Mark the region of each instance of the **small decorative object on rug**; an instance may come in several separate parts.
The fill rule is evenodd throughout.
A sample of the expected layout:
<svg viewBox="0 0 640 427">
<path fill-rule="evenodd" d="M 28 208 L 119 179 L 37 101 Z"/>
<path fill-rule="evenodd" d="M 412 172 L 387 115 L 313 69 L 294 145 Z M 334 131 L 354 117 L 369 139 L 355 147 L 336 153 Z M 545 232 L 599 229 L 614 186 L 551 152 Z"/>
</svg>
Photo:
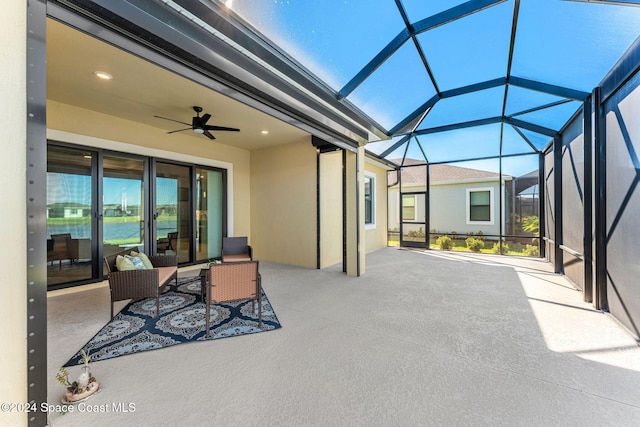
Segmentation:
<svg viewBox="0 0 640 427">
<path fill-rule="evenodd" d="M 83 365 L 81 368 L 81 372 L 77 380 L 72 382 L 69 381 L 69 372 L 63 367 L 61 367 L 56 377 L 59 382 L 64 386 L 68 389 L 60 401 L 64 404 L 75 403 L 83 400 L 94 394 L 99 388 L 99 384 L 95 378 L 91 375 L 89 362 L 90 358 L 89 353 L 84 350 L 81 351 Z"/>
</svg>

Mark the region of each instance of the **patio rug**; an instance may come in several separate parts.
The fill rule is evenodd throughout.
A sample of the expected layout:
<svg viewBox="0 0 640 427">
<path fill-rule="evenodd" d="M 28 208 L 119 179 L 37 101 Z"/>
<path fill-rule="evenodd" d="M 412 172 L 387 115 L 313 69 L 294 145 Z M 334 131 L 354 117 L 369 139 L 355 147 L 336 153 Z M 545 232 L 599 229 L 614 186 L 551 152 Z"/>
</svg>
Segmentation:
<svg viewBox="0 0 640 427">
<path fill-rule="evenodd" d="M 253 311 L 251 301 L 244 301 L 212 305 L 210 315 L 211 322 L 209 339 L 205 338 L 205 316 L 206 304 L 201 302 L 200 279 L 196 277 L 178 278 L 178 284 L 169 285 L 160 297 L 160 315 L 155 319 L 156 302 L 155 298 L 132 301 L 105 326 L 66 363 L 64 367 L 82 364 L 81 349 L 89 352 L 92 363 L 98 361 L 140 352 L 158 349 L 188 342 L 201 341 L 257 333 L 277 329 L 281 326 L 264 292 L 262 296 L 262 328 L 258 327 L 257 303 Z"/>
</svg>

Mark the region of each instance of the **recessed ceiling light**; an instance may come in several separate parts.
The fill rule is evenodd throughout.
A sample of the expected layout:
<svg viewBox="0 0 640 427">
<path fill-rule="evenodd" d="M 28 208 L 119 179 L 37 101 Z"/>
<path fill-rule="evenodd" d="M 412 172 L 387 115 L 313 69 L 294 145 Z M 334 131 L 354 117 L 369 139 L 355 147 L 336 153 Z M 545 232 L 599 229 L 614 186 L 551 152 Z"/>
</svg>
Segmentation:
<svg viewBox="0 0 640 427">
<path fill-rule="evenodd" d="M 269 131 L 267 130 L 263 130 L 262 129 L 261 134 L 265 135 L 269 133 Z"/>
<path fill-rule="evenodd" d="M 95 71 L 94 73 L 98 78 L 106 80 L 110 80 L 114 77 L 110 74 L 106 72 L 102 71 Z"/>
</svg>

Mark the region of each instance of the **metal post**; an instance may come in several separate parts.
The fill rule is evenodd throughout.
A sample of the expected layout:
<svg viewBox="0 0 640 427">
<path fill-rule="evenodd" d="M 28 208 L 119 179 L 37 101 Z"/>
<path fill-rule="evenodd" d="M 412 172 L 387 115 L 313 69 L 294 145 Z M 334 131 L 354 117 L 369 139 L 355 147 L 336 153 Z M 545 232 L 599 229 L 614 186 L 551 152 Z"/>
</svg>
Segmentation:
<svg viewBox="0 0 640 427">
<path fill-rule="evenodd" d="M 47 284 L 46 261 L 46 177 L 47 154 L 46 133 L 46 0 L 26 1 L 27 11 L 27 96 L 26 179 L 27 199 L 26 203 L 27 223 L 26 237 L 27 243 L 27 281 L 26 285 L 27 325 L 27 398 L 30 405 L 37 409 L 28 413 L 28 424 L 34 426 L 47 424 L 47 413 L 39 410 L 41 404 L 47 401 Z"/>
<path fill-rule="evenodd" d="M 539 201 L 538 206 L 539 228 L 539 239 L 538 243 L 539 247 L 539 253 L 542 258 L 546 258 L 546 246 L 544 238 L 546 233 L 546 204 L 545 181 L 545 156 L 543 152 L 539 152 L 539 165 L 538 169 L 539 179 L 538 187 L 539 191 L 538 193 Z"/>
<path fill-rule="evenodd" d="M 343 148 L 342 153 L 342 199 L 343 233 L 343 273 L 347 273 L 347 212 L 346 208 L 347 204 L 347 192 L 346 183 L 347 171 L 346 173 L 347 163 L 346 159 L 347 153 Z"/>
<path fill-rule="evenodd" d="M 593 199 L 595 206 L 594 228 L 595 250 L 592 255 L 595 261 L 593 304 L 596 309 L 607 310 L 608 306 L 606 295 L 607 275 L 606 208 L 606 120 L 602 98 L 601 88 L 597 87 L 592 94 L 595 114 L 594 135 L 594 190 Z"/>
<path fill-rule="evenodd" d="M 593 248 L 592 244 L 593 238 L 593 203 L 592 160 L 593 162 L 592 150 L 593 146 L 592 141 L 593 134 L 591 120 L 591 116 L 593 109 L 591 96 L 584 101 L 583 110 L 583 125 L 584 177 L 583 204 L 584 226 L 583 230 L 584 278 L 584 289 L 583 298 L 585 302 L 591 302 L 593 299 L 593 271 L 592 260 Z"/>
<path fill-rule="evenodd" d="M 563 251 L 560 246 L 563 244 L 563 226 L 562 203 L 562 139 L 559 135 L 555 135 L 553 142 L 553 148 L 554 152 L 553 156 L 554 166 L 554 203 L 555 225 L 554 230 L 555 234 L 554 243 L 554 259 L 553 261 L 555 273 L 563 273 Z"/>
<path fill-rule="evenodd" d="M 316 229 L 316 253 L 316 268 L 319 269 L 321 268 L 321 215 L 320 208 L 321 210 L 320 181 L 320 165 L 321 157 L 320 149 L 316 148 Z"/>
<path fill-rule="evenodd" d="M 430 225 L 430 165 L 431 164 L 427 163 L 426 168 L 426 180 L 425 209 L 425 225 L 426 231 L 425 229 L 426 241 L 426 249 L 430 249 L 431 228 Z"/>
</svg>

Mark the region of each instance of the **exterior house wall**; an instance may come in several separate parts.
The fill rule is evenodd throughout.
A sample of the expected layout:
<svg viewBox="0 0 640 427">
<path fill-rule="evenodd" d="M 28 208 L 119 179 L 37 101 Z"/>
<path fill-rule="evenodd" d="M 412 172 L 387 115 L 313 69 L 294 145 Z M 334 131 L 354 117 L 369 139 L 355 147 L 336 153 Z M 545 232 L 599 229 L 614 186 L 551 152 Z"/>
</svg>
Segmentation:
<svg viewBox="0 0 640 427">
<path fill-rule="evenodd" d="M 123 119 L 49 100 L 47 104 L 47 116 L 48 138 L 53 140 L 119 151 L 224 168 L 228 170 L 228 219 L 229 235 L 250 235 L 250 156 L 247 150 L 215 143 L 215 141 L 203 140 L 201 136 L 195 137 L 188 133 L 166 134 L 165 130 L 143 125 Z M 100 138 L 91 137 L 100 134 Z"/>
<path fill-rule="evenodd" d="M 430 228 L 436 230 L 436 232 L 448 232 L 455 231 L 459 234 L 465 234 L 471 232 L 476 233 L 479 231 L 486 235 L 500 235 L 499 210 L 499 186 L 497 181 L 489 182 L 460 183 L 447 185 L 432 185 L 430 195 Z M 467 193 L 467 189 L 486 189 L 489 188 L 493 189 L 491 204 L 493 212 L 493 223 L 473 224 L 469 224 L 467 220 L 467 212 L 468 208 Z"/>
<path fill-rule="evenodd" d="M 0 115 L 3 119 L 3 141 L 0 159 L 0 181 L 7 184 L 2 187 L 2 204 L 0 208 L 0 233 L 8 244 L 0 245 L 0 259 L 5 260 L 7 268 L 0 269 L 0 310 L 3 320 L 3 326 L 0 330 L 0 358 L 3 364 L 3 377 L 0 383 L 0 402 L 27 402 L 27 251 L 26 234 L 27 226 L 26 203 L 27 198 L 26 175 L 27 130 L 26 65 L 26 37 L 27 31 L 26 16 L 27 8 L 24 0 L 3 3 L 0 19 L 0 50 L 2 57 L 0 64 L 0 100 Z M 12 412 L 1 412 L 0 417 L 2 425 L 27 425 L 27 413 Z"/>
<path fill-rule="evenodd" d="M 332 152 L 320 154 L 320 231 L 321 235 L 320 250 L 320 267 L 322 268 L 342 262 L 343 258 L 343 195 L 342 172 L 342 151 L 334 151 Z"/>
<path fill-rule="evenodd" d="M 461 235 L 471 232 L 476 233 L 481 230 L 484 235 L 498 235 L 500 231 L 499 220 L 499 186 L 497 180 L 478 180 L 471 182 L 458 182 L 451 184 L 438 183 L 430 185 L 430 229 L 440 233 L 445 233 L 454 231 Z M 493 224 L 467 224 L 467 189 L 482 189 L 489 188 L 493 189 L 492 205 L 493 209 Z M 400 204 L 398 188 L 393 186 L 389 190 L 389 229 L 400 228 Z M 423 199 L 416 197 L 416 213 L 415 222 L 425 222 L 425 207 Z M 403 185 L 403 192 L 425 192 L 425 185 Z M 504 213 L 503 215 L 503 228 L 504 226 Z"/>
<path fill-rule="evenodd" d="M 365 176 L 370 176 L 374 178 L 375 185 L 374 202 L 375 206 L 374 225 L 365 225 L 365 252 L 371 252 L 387 246 L 387 185 L 386 170 L 369 162 L 365 162 Z"/>
<path fill-rule="evenodd" d="M 315 268 L 317 263 L 316 152 L 310 141 L 310 137 L 306 141 L 258 150 L 251 152 L 251 228 L 252 232 L 250 243 L 254 250 L 254 258 L 306 267 Z"/>
</svg>

